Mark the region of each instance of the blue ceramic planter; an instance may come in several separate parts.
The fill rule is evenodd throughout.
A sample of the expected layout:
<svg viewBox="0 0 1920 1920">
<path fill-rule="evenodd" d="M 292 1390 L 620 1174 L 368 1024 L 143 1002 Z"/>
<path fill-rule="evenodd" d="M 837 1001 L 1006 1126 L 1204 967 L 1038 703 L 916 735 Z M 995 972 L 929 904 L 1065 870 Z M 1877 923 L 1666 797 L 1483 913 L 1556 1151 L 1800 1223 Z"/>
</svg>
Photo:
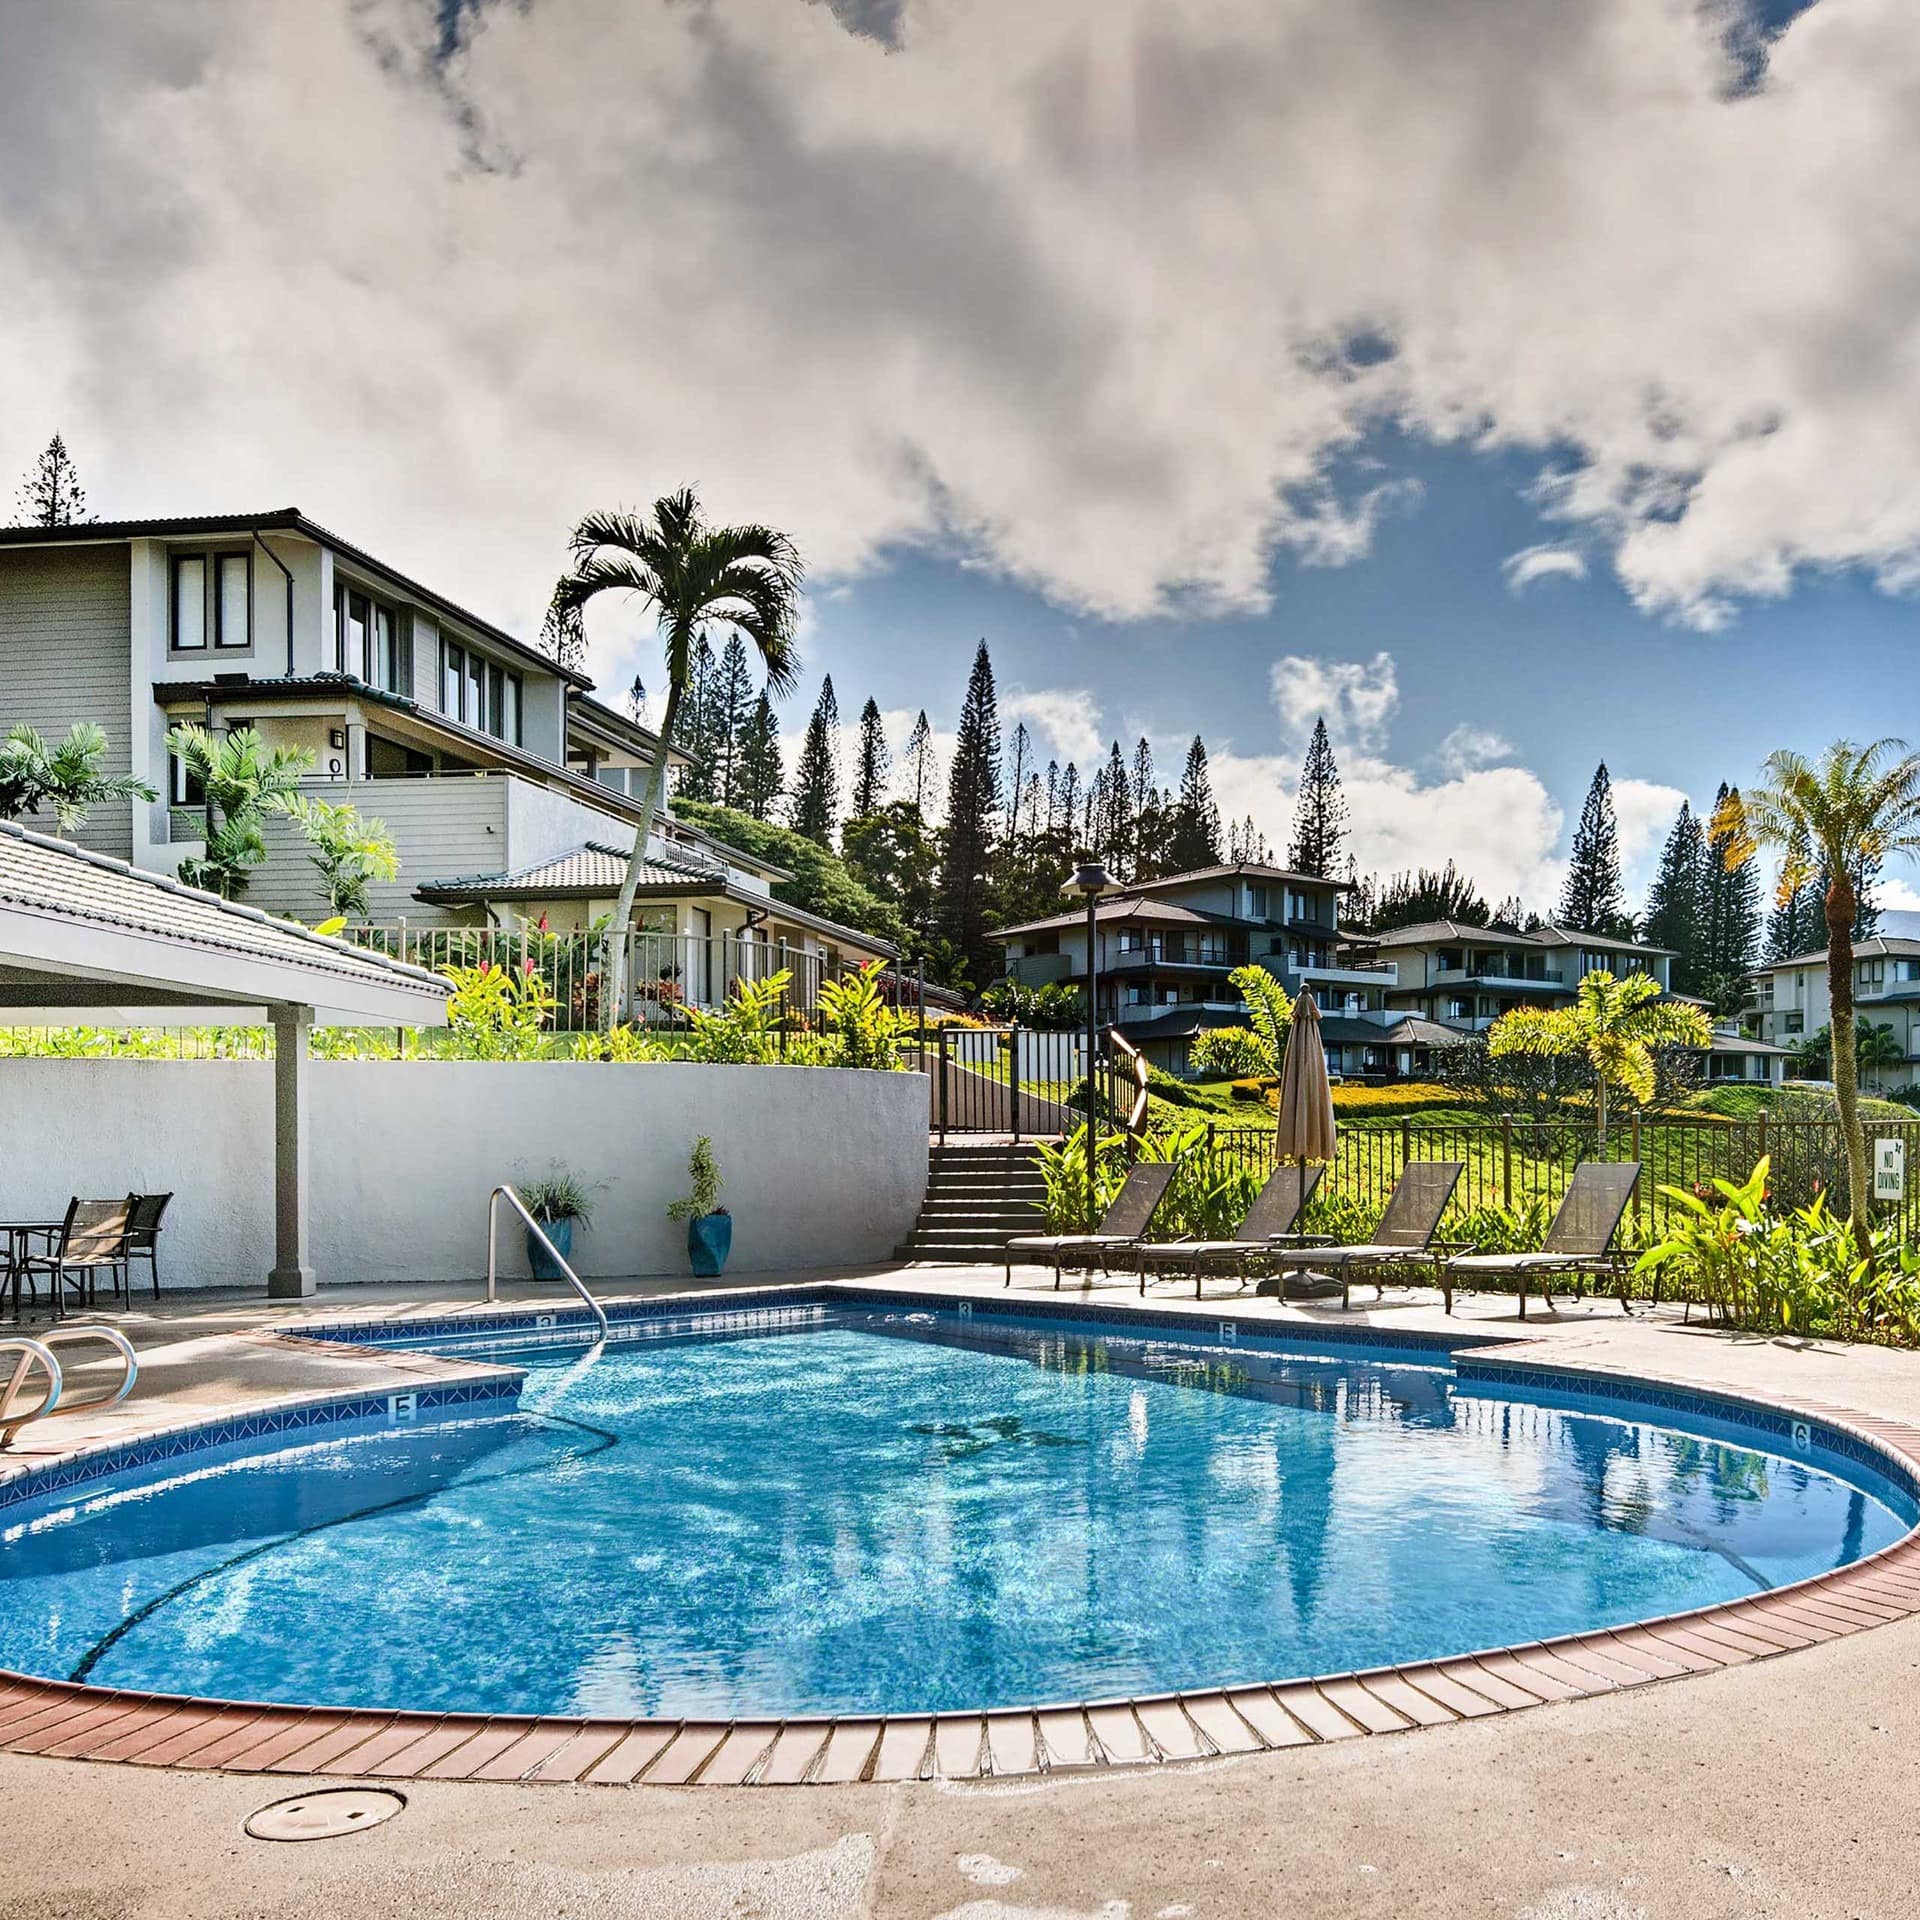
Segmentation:
<svg viewBox="0 0 1920 1920">
<path fill-rule="evenodd" d="M 528 1261 L 533 1277 L 539 1280 L 556 1282 L 563 1279 L 562 1272 L 538 1236 L 529 1230 L 526 1235 Z M 571 1260 L 574 1221 L 570 1218 L 544 1224 L 544 1232 L 562 1257 Z"/>
<path fill-rule="evenodd" d="M 688 1249 L 693 1275 L 700 1277 L 717 1277 L 722 1274 L 730 1251 L 731 1239 L 731 1216 L 724 1211 L 690 1219 L 688 1223 Z"/>
</svg>

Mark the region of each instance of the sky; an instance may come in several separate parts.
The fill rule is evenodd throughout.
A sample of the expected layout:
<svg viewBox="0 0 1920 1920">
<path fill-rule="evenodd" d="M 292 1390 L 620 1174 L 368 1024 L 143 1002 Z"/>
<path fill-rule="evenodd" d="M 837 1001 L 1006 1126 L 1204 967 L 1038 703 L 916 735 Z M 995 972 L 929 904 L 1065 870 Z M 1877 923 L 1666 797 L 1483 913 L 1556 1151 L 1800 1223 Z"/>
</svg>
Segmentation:
<svg viewBox="0 0 1920 1920">
<path fill-rule="evenodd" d="M 103 516 L 296 506 L 463 602 L 531 636 L 578 514 L 695 484 L 715 518 L 767 520 L 793 533 L 811 567 L 794 733 L 825 671 L 849 723 L 871 693 L 899 741 L 918 707 L 950 730 L 977 640 L 991 644 L 1003 711 L 1063 760 L 1147 735 L 1169 781 L 1193 732 L 1207 739 L 1220 803 L 1284 846 L 1304 735 L 1324 713 L 1342 766 L 1364 869 L 1458 860 L 1488 892 L 1549 906 L 1592 767 L 1609 763 L 1636 894 L 1683 794 L 1700 806 L 1776 748 L 1903 729 L 1920 557 L 1920 46 L 1905 0 L 1047 0 L 318 0 L 268 8 L 243 0 L 0 0 L 0 475 L 62 430 Z M 645 620 L 614 607 L 594 617 L 592 668 L 610 692 L 659 671 Z M 1914 874 L 1892 874 L 1889 904 L 1920 906 Z"/>
</svg>

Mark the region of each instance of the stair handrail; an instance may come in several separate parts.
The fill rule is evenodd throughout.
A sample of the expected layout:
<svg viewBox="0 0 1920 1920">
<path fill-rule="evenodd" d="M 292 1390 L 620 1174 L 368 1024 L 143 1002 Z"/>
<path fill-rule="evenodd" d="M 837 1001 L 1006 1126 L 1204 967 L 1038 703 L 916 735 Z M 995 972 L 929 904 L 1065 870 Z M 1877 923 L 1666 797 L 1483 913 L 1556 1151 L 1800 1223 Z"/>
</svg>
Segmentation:
<svg viewBox="0 0 1920 1920">
<path fill-rule="evenodd" d="M 0 1393 L 0 1450 L 10 1447 L 17 1431 L 33 1420 L 44 1417 L 58 1407 L 63 1389 L 63 1374 L 56 1356 L 40 1341 L 23 1336 L 0 1337 L 0 1355 L 13 1354 L 13 1367 Z M 25 1413 L 15 1415 L 15 1400 L 36 1365 L 44 1371 L 46 1383 L 40 1403 Z"/>
<path fill-rule="evenodd" d="M 138 1357 L 129 1339 L 115 1328 L 90 1324 L 50 1329 L 37 1339 L 17 1335 L 0 1338 L 0 1354 L 12 1349 L 17 1356 L 4 1390 L 0 1392 L 0 1450 L 10 1447 L 18 1431 L 29 1423 L 58 1415 L 64 1417 L 117 1405 L 129 1396 L 138 1378 Z M 76 1398 L 67 1395 L 65 1375 L 53 1348 L 80 1344 L 95 1340 L 113 1349 L 121 1361 L 121 1377 L 111 1389 Z M 22 1414 L 13 1403 L 36 1363 L 45 1371 L 48 1385 L 40 1404 Z"/>
<path fill-rule="evenodd" d="M 489 1201 L 488 1224 L 487 1295 L 488 1302 L 497 1301 L 497 1220 L 499 1203 L 504 1197 L 522 1220 L 527 1228 L 543 1245 L 562 1276 L 579 1296 L 597 1321 L 603 1341 L 611 1337 L 607 1314 L 511 1185 L 502 1184 L 494 1188 Z"/>
</svg>

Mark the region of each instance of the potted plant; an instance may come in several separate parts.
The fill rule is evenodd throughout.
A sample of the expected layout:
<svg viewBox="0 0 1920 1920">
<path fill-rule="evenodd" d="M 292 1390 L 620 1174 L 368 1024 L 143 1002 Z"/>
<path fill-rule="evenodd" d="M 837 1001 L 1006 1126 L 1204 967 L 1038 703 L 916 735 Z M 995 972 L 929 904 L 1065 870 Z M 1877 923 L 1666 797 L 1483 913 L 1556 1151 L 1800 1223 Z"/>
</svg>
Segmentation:
<svg viewBox="0 0 1920 1920">
<path fill-rule="evenodd" d="M 718 1202 L 722 1181 L 709 1136 L 699 1136 L 690 1154 L 689 1173 L 694 1187 L 691 1194 L 668 1207 L 669 1218 L 687 1221 L 688 1249 L 693 1273 L 700 1277 L 718 1277 L 724 1269 L 731 1245 L 731 1216 Z"/>
<path fill-rule="evenodd" d="M 574 1226 L 591 1226 L 591 1203 L 587 1187 L 570 1172 L 556 1168 L 553 1172 L 524 1186 L 520 1191 L 522 1201 L 561 1257 L 571 1259 Z M 529 1229 L 525 1235 L 529 1265 L 536 1280 L 559 1281 L 564 1277 L 539 1235 Z"/>
</svg>

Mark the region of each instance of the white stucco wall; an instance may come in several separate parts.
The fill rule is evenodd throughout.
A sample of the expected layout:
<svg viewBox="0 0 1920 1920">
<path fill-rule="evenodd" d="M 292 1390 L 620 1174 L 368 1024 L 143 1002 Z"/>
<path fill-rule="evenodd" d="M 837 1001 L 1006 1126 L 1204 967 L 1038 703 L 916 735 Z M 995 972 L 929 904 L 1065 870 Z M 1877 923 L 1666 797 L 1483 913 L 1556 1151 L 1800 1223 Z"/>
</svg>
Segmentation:
<svg viewBox="0 0 1920 1920">
<path fill-rule="evenodd" d="M 928 1083 L 924 1076 L 820 1069 L 554 1063 L 312 1063 L 312 1246 L 321 1284 L 351 1280 L 472 1281 L 484 1276 L 486 1198 L 494 1183 L 526 1181 L 561 1163 L 596 1189 L 595 1226 L 576 1239 L 575 1265 L 586 1278 L 686 1273 L 685 1228 L 665 1219 L 665 1207 L 687 1190 L 686 1158 L 697 1135 L 711 1135 L 735 1224 L 730 1274 L 884 1261 L 912 1230 L 927 1173 Z M 262 1285 L 272 1262 L 272 1069 L 270 1063 L 35 1060 L 0 1060 L 0 1209 L 10 1217 L 59 1216 L 70 1196 L 107 1197 L 133 1190 L 175 1192 L 161 1247 L 164 1286 Z M 521 1236 L 502 1228 L 502 1273 L 525 1275 Z"/>
</svg>

